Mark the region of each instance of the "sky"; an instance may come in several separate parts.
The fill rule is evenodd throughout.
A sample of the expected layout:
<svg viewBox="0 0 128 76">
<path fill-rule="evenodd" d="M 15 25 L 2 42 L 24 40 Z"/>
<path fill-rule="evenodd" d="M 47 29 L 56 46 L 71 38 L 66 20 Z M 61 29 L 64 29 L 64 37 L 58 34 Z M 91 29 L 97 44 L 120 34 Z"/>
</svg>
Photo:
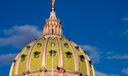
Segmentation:
<svg viewBox="0 0 128 76">
<path fill-rule="evenodd" d="M 55 9 L 57 17 L 57 18 L 61 20 L 62 25 L 65 37 L 75 42 L 81 46 L 84 50 L 86 50 L 90 58 L 92 59 L 96 73 L 97 76 L 128 76 L 128 0 L 56 0 L 55 5 Z M 50 14 L 51 8 L 50 1 L 52 0 L 0 0 L 0 76 L 8 76 L 11 64 L 11 63 L 20 50 L 22 48 L 28 43 L 35 39 L 36 38 L 41 34 L 42 30 L 44 24 L 46 19 L 48 19 Z"/>
</svg>

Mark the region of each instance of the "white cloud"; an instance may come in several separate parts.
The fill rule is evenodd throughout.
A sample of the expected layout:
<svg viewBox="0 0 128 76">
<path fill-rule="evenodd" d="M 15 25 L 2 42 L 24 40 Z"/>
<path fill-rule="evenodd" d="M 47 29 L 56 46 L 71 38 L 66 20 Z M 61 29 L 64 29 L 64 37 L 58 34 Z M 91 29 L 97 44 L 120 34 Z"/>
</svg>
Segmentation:
<svg viewBox="0 0 128 76">
<path fill-rule="evenodd" d="M 125 17 L 120 20 L 124 21 L 128 21 L 128 17 Z"/>
<path fill-rule="evenodd" d="M 109 74 L 98 71 L 96 71 L 96 76 L 121 76 L 117 74 L 110 74 L 112 73 Z"/>
<path fill-rule="evenodd" d="M 127 25 L 128 21 L 128 16 L 125 17 L 121 19 L 121 20 L 125 22 L 125 27 L 123 31 L 119 34 L 120 37 L 126 40 L 128 40 L 128 27 L 127 29 L 128 23 Z"/>
<path fill-rule="evenodd" d="M 127 29 L 121 33 L 120 34 L 121 37 L 123 37 L 127 38 L 128 36 L 128 29 Z"/>
<path fill-rule="evenodd" d="M 15 56 L 17 55 L 15 54 L 4 54 L 0 55 L 0 62 L 1 66 L 3 64 L 9 64 L 13 61 Z"/>
<path fill-rule="evenodd" d="M 128 59 L 128 54 L 111 54 L 113 55 L 108 55 L 107 59 L 122 59 L 120 60 Z"/>
<path fill-rule="evenodd" d="M 2 38 L 0 38 L 0 46 L 6 46 L 7 45 L 19 48 L 23 46 L 30 41 L 38 37 L 41 33 L 38 28 L 39 27 L 37 27 L 33 25 L 24 25 L 20 26 L 13 26 L 13 27 L 9 29 L 5 29 L 4 28 L 3 33 L 6 37 Z"/>
<path fill-rule="evenodd" d="M 126 74 L 127 76 L 128 74 L 128 68 L 123 68 L 122 73 Z"/>
<path fill-rule="evenodd" d="M 96 63 L 97 61 L 98 63 L 100 59 L 100 55 L 99 48 L 89 45 L 80 45 L 85 51 L 89 52 L 89 56 L 92 60 L 92 61 Z"/>
<path fill-rule="evenodd" d="M 96 76 L 110 76 L 107 74 L 102 72 L 96 71 Z"/>
<path fill-rule="evenodd" d="M 122 33 L 124 35 L 128 34 L 128 30 L 127 30 Z"/>
</svg>

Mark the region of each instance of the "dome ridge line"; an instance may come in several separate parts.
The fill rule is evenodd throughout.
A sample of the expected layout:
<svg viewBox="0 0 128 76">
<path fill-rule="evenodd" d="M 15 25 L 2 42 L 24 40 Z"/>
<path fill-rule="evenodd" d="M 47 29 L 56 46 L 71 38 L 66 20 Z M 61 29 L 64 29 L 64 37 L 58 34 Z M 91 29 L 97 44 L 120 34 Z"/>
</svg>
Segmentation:
<svg viewBox="0 0 128 76">
<path fill-rule="evenodd" d="M 16 60 L 18 60 L 20 59 L 20 57 L 23 53 L 25 48 L 23 49 L 22 50 L 17 56 Z M 20 62 L 16 61 L 16 64 L 14 68 L 17 68 L 19 64 L 19 63 Z M 16 75 L 18 72 L 18 70 L 16 70 L 15 73 Z"/>
<path fill-rule="evenodd" d="M 74 61 L 74 67 L 75 65 L 74 70 L 77 71 L 79 70 L 76 60 L 76 55 L 72 46 L 70 42 L 70 40 L 69 42 L 66 38 L 65 40 L 69 45 L 71 48 L 71 50 L 73 54 L 73 61 L 74 59 L 73 63 Z"/>
<path fill-rule="evenodd" d="M 31 63 L 30 65 L 31 59 L 31 55 L 32 51 L 35 51 L 33 49 L 35 45 L 36 47 L 36 42 L 37 44 L 40 39 L 41 41 L 41 38 L 40 38 L 38 39 L 37 39 L 28 53 L 27 61 L 26 62 L 26 66 L 27 70 L 30 70 L 30 67 Z"/>
<path fill-rule="evenodd" d="M 63 67 L 64 66 L 63 63 L 63 59 L 62 50 L 62 46 L 60 41 L 61 40 L 57 38 L 57 40 L 59 48 L 59 55 L 60 53 L 59 57 L 60 61 L 59 63 L 59 67 Z"/>
<path fill-rule="evenodd" d="M 19 62 L 17 61 L 21 58 L 20 57 L 24 51 L 25 48 L 21 49 L 21 50 L 17 56 L 16 56 L 15 60 L 17 60 L 14 68 L 16 69 L 18 66 Z M 17 74 L 19 72 L 17 70 L 13 73 Z"/>
<path fill-rule="evenodd" d="M 75 69 L 75 71 L 79 71 L 80 70 L 79 67 L 79 63 L 77 62 L 78 58 L 78 56 L 76 52 L 76 49 L 73 47 L 72 42 L 68 41 L 72 49 L 74 56 Z"/>
<path fill-rule="evenodd" d="M 19 58 L 18 58 L 18 61 L 16 62 L 16 65 L 15 68 L 19 68 L 19 64 L 20 64 L 20 57 L 22 56 L 23 53 L 24 53 L 24 50 L 26 49 L 26 47 L 22 49 L 22 51 L 20 52 Z M 29 44 L 30 45 L 34 46 L 34 44 L 36 41 L 33 41 L 32 43 Z M 19 70 L 17 69 L 15 70 L 15 74 L 18 74 Z M 25 65 L 25 68 L 27 68 L 27 66 Z M 29 52 L 27 52 L 27 55 Z M 24 63 L 27 64 L 27 63 Z M 27 44 L 28 45 L 28 44 Z M 32 49 L 32 48 L 31 49 Z"/>
<path fill-rule="evenodd" d="M 47 68 L 43 66 L 47 65 L 46 64 L 46 55 L 47 47 L 49 39 L 50 38 L 46 38 L 46 42 L 43 49 L 43 53 L 42 64 L 43 68 Z"/>
</svg>

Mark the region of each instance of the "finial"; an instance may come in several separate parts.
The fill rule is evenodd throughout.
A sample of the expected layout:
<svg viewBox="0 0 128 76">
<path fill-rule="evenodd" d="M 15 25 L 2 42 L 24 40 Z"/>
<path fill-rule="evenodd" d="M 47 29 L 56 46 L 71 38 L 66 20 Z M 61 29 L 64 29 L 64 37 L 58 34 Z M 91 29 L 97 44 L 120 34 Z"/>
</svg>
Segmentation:
<svg viewBox="0 0 128 76">
<path fill-rule="evenodd" d="M 54 8 L 55 0 L 52 0 L 52 11 L 54 11 Z"/>
</svg>

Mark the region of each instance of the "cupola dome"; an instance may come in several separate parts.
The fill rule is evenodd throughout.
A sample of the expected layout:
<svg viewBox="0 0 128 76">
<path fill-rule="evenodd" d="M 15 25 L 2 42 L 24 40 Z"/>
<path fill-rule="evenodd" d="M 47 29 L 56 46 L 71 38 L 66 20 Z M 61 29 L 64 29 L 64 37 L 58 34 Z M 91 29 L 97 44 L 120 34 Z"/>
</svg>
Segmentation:
<svg viewBox="0 0 128 76">
<path fill-rule="evenodd" d="M 93 63 L 92 62 L 84 50 L 78 45 L 72 41 L 71 41 L 67 39 L 63 36 L 63 33 L 60 20 L 57 19 L 54 9 L 54 0 L 52 0 L 52 10 L 50 14 L 50 16 L 48 20 L 46 20 L 43 31 L 41 37 L 40 37 L 26 45 L 17 55 L 14 60 L 11 67 L 10 72 L 10 76 L 95 76 L 95 72 L 93 67 Z"/>
</svg>

